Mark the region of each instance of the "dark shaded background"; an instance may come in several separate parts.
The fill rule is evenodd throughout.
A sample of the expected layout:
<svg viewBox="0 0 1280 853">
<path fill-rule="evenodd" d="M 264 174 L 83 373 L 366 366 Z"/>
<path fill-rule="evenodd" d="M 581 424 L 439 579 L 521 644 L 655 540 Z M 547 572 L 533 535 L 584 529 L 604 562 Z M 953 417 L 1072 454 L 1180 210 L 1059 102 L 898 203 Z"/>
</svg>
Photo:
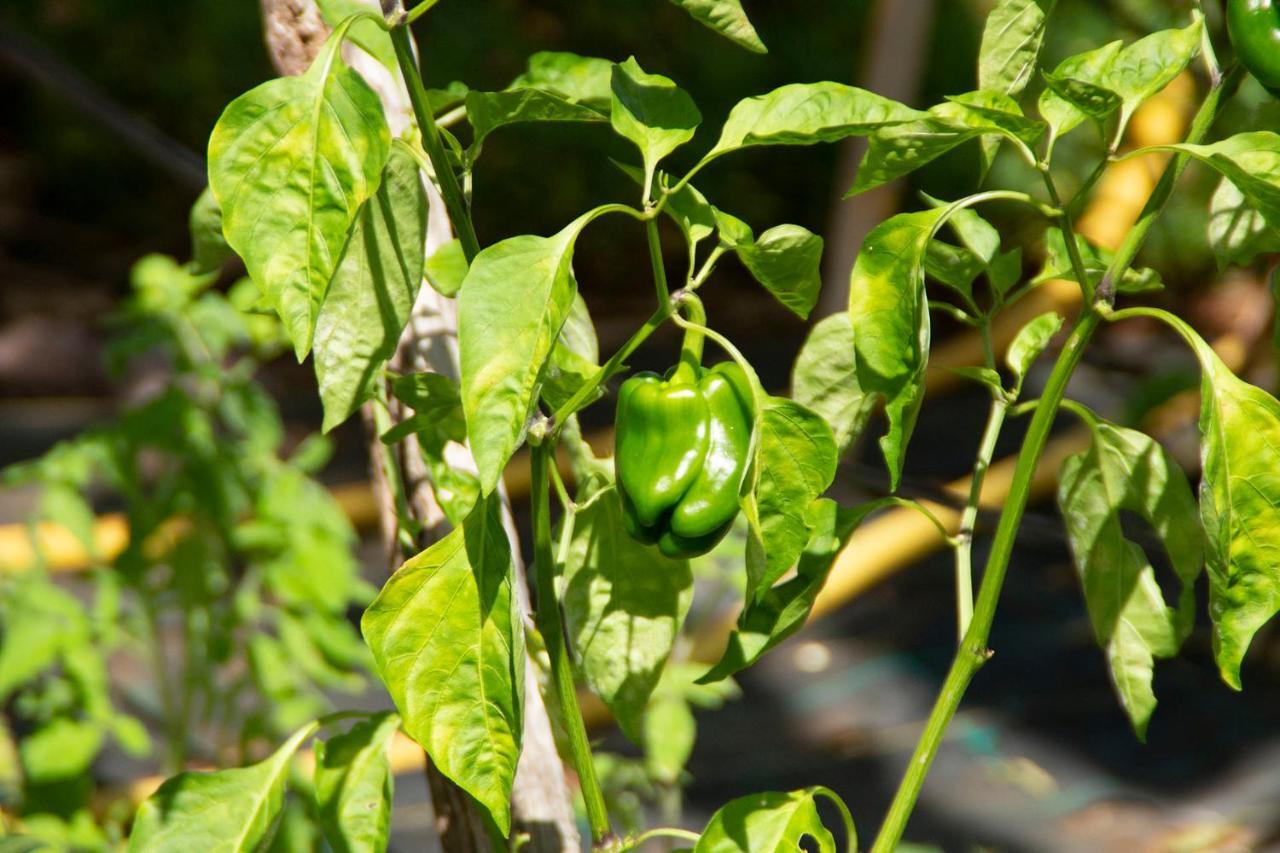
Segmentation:
<svg viewBox="0 0 1280 853">
<path fill-rule="evenodd" d="M 11 0 L 0 7 L 0 465 L 35 456 L 59 438 L 110 417 L 136 390 L 137 377 L 110 378 L 102 364 L 103 319 L 126 293 L 128 267 L 145 252 L 187 256 L 186 214 L 201 185 L 189 175 L 221 107 L 269 75 L 256 3 L 220 0 Z M 985 843 L 1004 849 L 1134 849 L 1114 839 L 1155 839 L 1200 823 L 1239 822 L 1267 830 L 1280 820 L 1280 744 L 1276 744 L 1279 658 L 1272 631 L 1263 631 L 1244 675 L 1249 692 L 1236 697 L 1216 679 L 1203 624 L 1179 660 L 1157 666 L 1158 709 L 1145 747 L 1135 743 L 1112 695 L 1052 507 L 1041 506 L 1025 526 L 992 639 L 997 657 L 976 681 L 909 834 L 957 850 Z M 870 838 L 951 654 L 953 630 L 949 555 L 938 555 L 867 594 L 782 649 L 742 678 L 745 698 L 703 719 L 688 798 L 691 822 L 732 796 L 766 788 L 828 783 L 850 801 L 864 838 Z M 689 166 L 735 101 L 789 81 L 858 80 L 870 0 L 759 0 L 747 4 L 771 54 L 752 56 L 696 25 L 672 4 L 650 0 L 516 2 L 444 2 L 419 29 L 428 86 L 460 79 L 476 89 L 504 87 L 534 50 L 567 50 L 620 60 L 630 55 L 689 89 L 704 114 L 704 131 L 671 166 Z M 589 206 L 634 195 L 634 186 L 607 162 L 632 154 L 606 128 L 507 128 L 488 142 L 475 178 L 476 223 L 483 244 L 519 233 L 551 233 Z M 708 170 L 698 184 L 715 203 L 762 229 L 786 221 L 826 234 L 841 187 L 833 184 L 840 147 L 749 150 Z M 650 311 L 651 289 L 643 240 L 634 223 L 609 218 L 582 238 L 574 267 L 607 353 Z M 780 308 L 730 260 L 705 291 L 710 318 L 758 364 L 767 386 L 782 390 L 807 326 Z M 1129 421 L 1195 378 L 1179 349 L 1111 337 L 1091 355 L 1077 393 Z M 1212 178 L 1194 169 L 1141 260 L 1162 270 L 1169 289 L 1158 299 L 1191 316 L 1219 279 L 1202 237 Z M 982 394 L 962 392 L 928 402 L 909 457 L 907 489 L 925 493 L 968 470 L 985 406 Z M 1185 18 L 1185 3 L 1063 0 L 1045 52 L 1047 64 L 1123 33 L 1127 39 Z M 972 88 L 984 3 L 942 1 L 930 31 L 927 67 L 917 107 Z M 263 374 L 298 437 L 319 428 L 319 407 L 310 368 L 281 361 Z M 917 189 L 948 199 L 977 189 L 974 152 L 966 148 L 923 169 L 902 192 L 909 205 Z M 1280 126 L 1277 108 L 1250 88 L 1222 121 L 1224 131 Z M 364 477 L 364 437 L 350 423 L 338 433 L 339 451 L 329 477 L 340 482 Z M 878 456 L 870 443 L 842 474 L 839 488 L 850 495 L 884 488 Z M 128 126 L 152 125 L 159 148 L 127 143 L 84 112 L 87 100 Z M 1099 143 L 1085 130 L 1064 142 L 1059 160 L 1084 172 Z M 638 367 L 663 365 L 674 353 L 674 336 L 660 334 L 632 360 Z M 1008 244 L 1029 243 L 1028 268 L 1035 266 L 1035 246 L 1023 223 L 993 208 Z M 1002 158 L 992 179 L 1033 186 L 1019 164 Z M 815 673 L 796 663 L 819 642 L 830 663 Z M 1020 425 L 1012 426 L 997 455 L 1017 451 Z M 19 519 L 19 511 L 0 502 L 0 523 Z M 598 406 L 587 424 L 608 421 L 608 406 Z M 1179 849 L 1233 849 L 1195 841 Z M 683 257 L 673 240 L 669 263 Z"/>
</svg>

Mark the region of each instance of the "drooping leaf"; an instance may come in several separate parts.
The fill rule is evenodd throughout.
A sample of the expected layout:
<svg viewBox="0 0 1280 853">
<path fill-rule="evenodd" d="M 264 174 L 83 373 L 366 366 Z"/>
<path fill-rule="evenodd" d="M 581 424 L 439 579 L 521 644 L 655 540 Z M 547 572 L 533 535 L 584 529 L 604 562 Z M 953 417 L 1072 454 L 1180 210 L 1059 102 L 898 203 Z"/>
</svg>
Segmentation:
<svg viewBox="0 0 1280 853">
<path fill-rule="evenodd" d="M 390 138 L 378 95 L 340 59 L 338 50 L 347 28 L 341 25 L 333 32 L 305 74 L 268 81 L 234 100 L 221 115 L 211 136 L 208 151 L 210 185 L 223 214 L 223 230 L 229 244 L 242 257 L 251 276 L 280 316 L 300 361 L 310 350 L 317 316 L 349 231 L 362 205 L 374 194 L 390 150 Z"/>
<path fill-rule="evenodd" d="M 1055 0 L 1000 0 L 988 14 L 984 29 L 978 63 L 978 89 L 998 92 L 1015 97 L 1023 91 L 1034 75 L 1039 53 L 1044 37 L 1048 18 L 1055 5 Z"/>
<path fill-rule="evenodd" d="M 896 215 L 875 228 L 865 239 L 851 275 L 849 311 L 854 336 L 855 362 L 860 386 L 865 394 L 884 397 L 889 426 L 880 443 L 890 474 L 891 487 L 896 489 L 905 453 L 923 397 L 930 329 L 924 286 L 923 265 L 926 248 L 943 215 L 943 209 Z"/>
<path fill-rule="evenodd" d="M 747 511 L 751 532 L 748 548 L 748 600 L 762 597 L 772 585 L 794 565 L 809 538 L 808 507 L 831 485 L 838 462 L 837 449 L 832 429 L 820 415 L 794 400 L 770 396 L 765 398 L 756 419 L 757 440 L 750 502 Z"/>
<path fill-rule="evenodd" d="M 797 402 L 813 410 L 832 427 L 838 454 L 843 457 L 864 429 L 874 407 L 875 398 L 865 393 L 860 386 L 855 363 L 854 334 L 848 312 L 842 312 L 820 320 L 811 331 L 797 356 L 792 373 L 792 395 Z"/>
<path fill-rule="evenodd" d="M 772 587 L 759 599 L 748 599 L 719 662 L 697 681 L 701 684 L 716 682 L 748 667 L 803 626 L 844 542 L 867 514 L 882 503 L 875 502 L 844 511 L 829 499 L 821 498 L 809 505 L 807 520 L 809 539 L 799 560 L 795 576 Z"/>
<path fill-rule="evenodd" d="M 882 127 L 922 118 L 925 114 L 866 90 L 830 82 L 786 85 L 763 95 L 745 99 L 733 107 L 724 125 L 719 139 L 706 159 L 743 148 L 758 145 L 805 145 L 836 141 L 850 136 L 865 135 Z"/>
<path fill-rule="evenodd" d="M 822 823 L 815 803 L 818 796 L 826 797 L 837 804 L 846 821 L 847 831 L 852 832 L 852 822 L 843 803 L 827 789 L 815 787 L 791 792 L 769 792 L 742 797 L 729 802 L 713 815 L 693 849 L 693 853 L 794 853 L 800 849 L 815 850 L 819 853 L 836 853 L 836 843 L 832 834 Z M 847 840 L 848 850 L 856 850 L 856 839 Z M 807 837 L 811 846 L 801 844 Z"/>
<path fill-rule="evenodd" d="M 365 613 L 360 624 L 381 678 L 401 715 L 405 731 L 426 750 L 435 766 L 485 807 L 504 836 L 511 831 L 510 796 L 521 743 L 524 662 L 523 627 L 519 619 L 511 583 L 512 557 L 497 498 L 482 499 L 459 527 L 397 570 Z"/>
<path fill-rule="evenodd" d="M 611 487 L 576 514 L 572 537 L 565 561 L 562 594 L 567 629 L 585 680 L 612 710 L 628 737 L 641 741 L 641 716 L 660 677 L 693 597 L 693 581 L 688 561 L 665 558 L 656 548 L 642 545 L 626 533 L 618 494 Z"/>
<path fill-rule="evenodd" d="M 257 850 L 268 841 L 283 804 L 290 763 L 301 744 L 314 733 L 317 724 L 313 722 L 302 727 L 268 758 L 250 766 L 210 772 L 186 772 L 170 778 L 141 805 L 135 818 L 128 846 L 130 853 L 145 851 L 196 850 L 222 853 Z"/>
<path fill-rule="evenodd" d="M 744 48 L 757 53 L 767 53 L 767 49 L 743 9 L 740 0 L 671 0 L 674 4 L 683 8 L 695 19 Z"/>
<path fill-rule="evenodd" d="M 572 251 L 577 236 L 592 214 L 584 214 L 553 237 L 520 236 L 504 240 L 481 251 L 470 267 L 458 297 L 458 325 L 462 398 L 472 447 L 480 477 L 482 491 L 486 496 L 493 491 L 509 458 L 520 443 L 549 354 L 572 307 L 577 288 L 572 269 Z"/>
<path fill-rule="evenodd" d="M 573 122 L 602 123 L 608 120 L 607 116 L 598 110 L 553 93 L 536 88 L 520 88 L 496 92 L 468 91 L 465 100 L 468 120 L 473 128 L 473 139 L 468 151 L 468 159 L 473 162 L 478 158 L 484 141 L 493 131 L 510 124 L 533 122 Z"/>
<path fill-rule="evenodd" d="M 1010 344 L 1006 354 L 1006 363 L 1013 374 L 1019 389 L 1032 364 L 1062 327 L 1063 319 L 1057 312 L 1051 311 L 1039 315 L 1023 326 Z"/>
<path fill-rule="evenodd" d="M 315 793 L 321 824 L 327 841 L 336 853 L 381 853 L 387 846 L 394 781 L 389 758 L 390 743 L 399 730 L 400 720 L 394 713 L 382 712 L 354 724 L 349 731 L 316 744 Z"/>
<path fill-rule="evenodd" d="M 689 95 L 668 78 L 644 72 L 634 58 L 614 66 L 611 83 L 613 97 L 610 121 L 615 131 L 638 147 L 643 157 L 647 186 L 659 161 L 691 139 L 701 121 L 701 115 Z"/>
<path fill-rule="evenodd" d="M 227 243 L 222 230 L 222 212 L 210 188 L 206 187 L 191 208 L 189 215 L 189 227 L 192 244 L 192 262 L 195 272 L 200 273 L 216 271 L 233 256 L 233 252 Z"/>
<path fill-rule="evenodd" d="M 799 225 L 780 225 L 765 231 L 757 239 L 737 244 L 734 250 L 755 279 L 775 296 L 781 304 L 803 319 L 807 318 L 817 301 L 822 284 L 820 272 L 823 247 L 823 239 Z"/>
<path fill-rule="evenodd" d="M 1242 192 L 1225 176 L 1211 199 L 1208 235 L 1220 270 L 1232 264 L 1249 265 L 1260 254 L 1280 252 L 1280 228 L 1269 224 L 1260 211 L 1249 203 Z"/>
<path fill-rule="evenodd" d="M 859 194 L 917 169 L 968 141 L 987 135 L 1011 140 L 1026 149 L 1043 133 L 1044 125 L 1038 120 L 1027 118 L 1011 97 L 997 92 L 977 91 L 953 97 L 929 110 L 926 115 L 914 121 L 883 127 L 870 135 L 868 149 L 847 196 Z"/>
<path fill-rule="evenodd" d="M 1067 527 L 1068 537 L 1097 641 L 1105 651 L 1116 693 L 1139 739 L 1143 739 L 1156 702 L 1152 682 L 1155 659 L 1174 657 L 1194 622 L 1194 582 L 1203 564 L 1204 540 L 1190 486 L 1176 462 L 1153 439 L 1141 433 L 1086 416 L 1092 438 L 1089 448 L 1064 460 L 1060 473 L 1058 499 Z M 1138 514 L 1156 531 L 1178 578 L 1180 590 L 1176 607 L 1167 606 L 1147 554 L 1125 536 L 1120 517 L 1124 511 Z"/>
<path fill-rule="evenodd" d="M 1280 402 L 1267 392 L 1236 377 L 1209 346 L 1184 321 L 1168 314 L 1162 316 L 1191 344 L 1201 364 L 1202 376 L 1200 428 L 1202 435 L 1200 501 L 1200 513 L 1207 540 L 1206 555 L 1210 594 L 1209 612 L 1214 625 L 1213 648 L 1224 682 L 1240 690 L 1240 668 L 1246 651 L 1256 632 L 1280 610 Z"/>
<path fill-rule="evenodd" d="M 393 355 L 422 284 L 428 203 L 416 160 L 398 143 L 390 155 L 377 193 L 363 205 L 336 268 L 316 321 L 314 352 L 316 374 L 324 410 L 323 430 L 327 431 L 346 420 L 371 395 L 374 382 L 386 361 Z"/>
</svg>

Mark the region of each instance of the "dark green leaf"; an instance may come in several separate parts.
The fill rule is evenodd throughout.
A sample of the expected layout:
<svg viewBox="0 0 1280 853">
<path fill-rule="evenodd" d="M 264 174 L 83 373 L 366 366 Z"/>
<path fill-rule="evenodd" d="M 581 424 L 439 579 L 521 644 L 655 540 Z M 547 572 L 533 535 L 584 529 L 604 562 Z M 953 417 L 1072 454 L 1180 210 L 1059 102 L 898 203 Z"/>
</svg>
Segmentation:
<svg viewBox="0 0 1280 853">
<path fill-rule="evenodd" d="M 388 160 L 378 192 L 363 205 L 333 276 L 315 324 L 315 368 L 324 412 L 323 431 L 327 431 L 349 418 L 370 395 L 383 366 L 394 353 L 422 284 L 428 203 L 416 160 L 398 142 Z"/>
<path fill-rule="evenodd" d="M 820 272 L 823 247 L 823 239 L 798 225 L 780 225 L 765 231 L 757 240 L 737 244 L 734 250 L 755 279 L 775 296 L 779 302 L 804 320 L 816 304 L 822 284 Z"/>
<path fill-rule="evenodd" d="M 279 314 L 300 361 L 310 349 L 317 316 L 332 274 L 361 205 L 374 194 L 390 150 L 390 137 L 377 94 L 338 56 L 345 26 L 333 31 L 306 74 L 269 81 L 234 100 L 220 117 L 209 142 L 209 184 L 223 212 L 223 230 L 228 242 L 244 260 L 251 276 Z"/>
<path fill-rule="evenodd" d="M 511 832 L 510 797 L 521 741 L 524 662 L 523 630 L 511 584 L 512 557 L 497 498 L 482 500 L 462 524 L 438 542 L 400 567 L 365 613 L 360 624 L 381 677 L 401 715 L 406 732 L 426 750 L 437 769 L 486 807 L 504 836 Z"/>
</svg>

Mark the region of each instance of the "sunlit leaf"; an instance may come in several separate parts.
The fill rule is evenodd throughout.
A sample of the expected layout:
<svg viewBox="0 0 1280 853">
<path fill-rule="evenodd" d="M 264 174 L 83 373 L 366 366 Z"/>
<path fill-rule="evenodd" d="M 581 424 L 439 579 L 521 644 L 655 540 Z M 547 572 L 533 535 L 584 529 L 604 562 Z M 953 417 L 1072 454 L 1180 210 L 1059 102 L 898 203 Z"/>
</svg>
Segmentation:
<svg viewBox="0 0 1280 853">
<path fill-rule="evenodd" d="M 1055 5 L 1055 0 L 999 0 L 988 14 L 984 29 L 978 63 L 978 88 L 1015 96 L 1022 92 L 1033 77 L 1039 53 L 1044 37 L 1048 18 Z"/>
<path fill-rule="evenodd" d="M 1050 311 L 1037 316 L 1023 326 L 1010 344 L 1006 354 L 1006 362 L 1020 388 L 1031 366 L 1062 327 L 1064 319 L 1056 312 Z"/>
<path fill-rule="evenodd" d="M 577 293 L 549 357 L 542 383 L 541 396 L 553 410 L 568 402 L 599 370 L 599 349 L 594 325 L 584 299 Z M 593 401 L 603 395 L 604 389 L 599 387 L 587 401 Z"/>
<path fill-rule="evenodd" d="M 817 322 L 797 355 L 792 374 L 792 393 L 795 400 L 811 409 L 828 422 L 834 433 L 838 454 L 843 457 L 864 429 L 874 407 L 875 398 L 863 392 L 857 376 L 853 331 L 848 312 L 841 312 Z"/>
<path fill-rule="evenodd" d="M 400 719 L 393 713 L 383 712 L 355 723 L 349 731 L 316 744 L 315 793 L 321 824 L 328 842 L 336 853 L 379 853 L 386 850 L 394 788 L 394 778 L 389 761 L 389 746 L 399 729 Z"/>
<path fill-rule="evenodd" d="M 1235 135 L 1215 143 L 1203 145 L 1182 144 L 1156 147 L 1162 149 L 1188 153 L 1215 169 L 1234 184 L 1249 204 L 1258 210 L 1272 229 L 1280 229 L 1280 134 L 1270 131 L 1253 131 Z"/>
<path fill-rule="evenodd" d="M 611 104 L 611 76 L 614 63 L 606 59 L 582 56 L 569 52 L 539 51 L 529 58 L 526 71 L 511 82 L 510 89 L 533 88 L 558 94 L 570 101 L 587 105 L 606 112 Z"/>
<path fill-rule="evenodd" d="M 753 240 L 737 244 L 734 250 L 755 279 L 775 296 L 778 301 L 802 319 L 807 318 L 817 301 L 822 283 L 820 271 L 823 247 L 823 239 L 799 225 L 780 225 L 766 231 Z"/>
<path fill-rule="evenodd" d="M 615 131 L 638 147 L 643 157 L 646 177 L 651 178 L 659 161 L 692 138 L 701 120 L 701 115 L 689 95 L 668 78 L 644 72 L 633 57 L 614 67 L 611 83 L 613 96 L 610 120 Z"/>
<path fill-rule="evenodd" d="M 1258 255 L 1280 252 L 1280 228 L 1269 224 L 1263 214 L 1249 202 L 1241 191 L 1225 176 L 1221 181 L 1211 200 L 1208 236 L 1220 269 L 1233 264 L 1246 265 L 1252 263 Z"/>
<path fill-rule="evenodd" d="M 741 46 L 755 53 L 766 53 L 767 49 L 743 9 L 740 0 L 670 0 L 676 5 L 682 7 L 695 19 Z"/>
<path fill-rule="evenodd" d="M 484 141 L 493 131 L 510 124 L 534 122 L 575 122 L 602 123 L 608 120 L 606 115 L 593 108 L 577 103 L 562 96 L 534 88 L 521 88 L 495 92 L 469 91 L 465 99 L 468 120 L 472 126 L 474 134 L 468 155 L 472 162 L 478 157 Z"/>
<path fill-rule="evenodd" d="M 714 813 L 693 849 L 695 853 L 791 853 L 803 849 L 826 853 L 836 853 L 836 842 L 832 834 L 822 823 L 816 804 L 817 797 L 825 797 L 836 803 L 845 817 L 848 830 L 853 830 L 844 804 L 827 789 L 815 787 L 786 793 L 772 792 L 750 795 L 733 800 Z M 856 839 L 847 840 L 848 850 L 856 850 Z M 801 844 L 806 838 L 809 844 Z"/>
</svg>

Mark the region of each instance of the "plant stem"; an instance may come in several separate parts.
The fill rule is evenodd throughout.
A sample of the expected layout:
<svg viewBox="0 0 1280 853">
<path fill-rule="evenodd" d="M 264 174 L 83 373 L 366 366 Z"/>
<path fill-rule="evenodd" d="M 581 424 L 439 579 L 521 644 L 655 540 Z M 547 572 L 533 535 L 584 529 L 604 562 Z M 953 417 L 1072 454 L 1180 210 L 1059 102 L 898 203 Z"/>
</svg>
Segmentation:
<svg viewBox="0 0 1280 853">
<path fill-rule="evenodd" d="M 613 838 L 602 791 L 597 778 L 585 725 L 577 701 L 575 682 L 555 588 L 556 563 L 553 548 L 550 514 L 550 486 L 549 471 L 556 444 L 551 436 L 545 436 L 531 447 L 532 482 L 530 495 L 534 536 L 534 565 L 537 593 L 535 618 L 550 657 L 551 678 L 568 738 L 586 809 L 594 848 L 609 845 Z"/>
<path fill-rule="evenodd" d="M 1135 225 L 1130 229 L 1099 284 L 1097 299 L 1111 305 L 1115 296 L 1115 285 L 1129 268 L 1151 229 L 1171 195 L 1179 178 L 1189 163 L 1190 156 L 1179 151 L 1172 158 L 1149 197 Z M 1237 64 L 1228 71 L 1215 83 L 1194 117 L 1184 142 L 1191 144 L 1201 143 L 1211 128 L 1223 101 L 1234 89 L 1243 77 L 1243 68 Z"/>
<path fill-rule="evenodd" d="M 979 508 L 984 479 L 989 468 L 996 444 L 1010 407 L 1004 399 L 993 393 L 993 397 L 973 468 L 970 489 L 962 512 L 955 551 L 956 570 L 957 622 L 958 636 L 962 642 L 971 622 L 973 611 L 972 544 Z"/>
<path fill-rule="evenodd" d="M 670 300 L 670 293 L 661 252 L 660 237 L 656 219 L 650 217 L 645 224 L 647 241 L 657 301 L 660 306 Z"/>
<path fill-rule="evenodd" d="M 1072 269 L 1082 290 L 1086 304 L 1091 303 L 1093 299 L 1093 287 L 1088 277 L 1088 272 L 1082 257 L 1070 212 L 1063 205 L 1047 163 L 1042 160 L 1036 167 L 1041 175 L 1052 204 L 1059 210 L 1056 220 L 1063 234 Z"/>
<path fill-rule="evenodd" d="M 396 53 L 397 61 L 405 81 L 410 101 L 421 135 L 423 148 L 431 162 L 442 197 L 467 261 L 471 262 L 479 252 L 479 245 L 464 193 L 446 153 L 412 49 L 409 30 L 406 25 L 392 26 L 389 32 Z"/>
<path fill-rule="evenodd" d="M 1101 315 L 1087 309 L 1077 323 L 1059 356 L 1034 414 L 1017 461 L 1009 492 L 995 535 L 971 621 L 952 664 L 873 847 L 871 853 L 888 853 L 896 849 L 947 727 L 957 710 L 965 690 L 980 667 L 991 655 L 987 642 L 1015 539 L 1029 498 L 1032 480 L 1068 382 L 1082 355 L 1086 344 L 1098 326 Z"/>
</svg>

